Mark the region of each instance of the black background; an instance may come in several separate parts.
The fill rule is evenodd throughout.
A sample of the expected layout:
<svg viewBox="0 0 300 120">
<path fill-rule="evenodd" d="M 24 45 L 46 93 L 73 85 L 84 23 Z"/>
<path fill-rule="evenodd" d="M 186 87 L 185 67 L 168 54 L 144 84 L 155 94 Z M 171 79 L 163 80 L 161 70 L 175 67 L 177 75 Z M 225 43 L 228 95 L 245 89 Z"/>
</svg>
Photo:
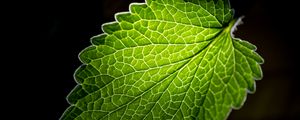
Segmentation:
<svg viewBox="0 0 300 120">
<path fill-rule="evenodd" d="M 52 120 L 57 119 L 61 116 L 64 110 L 69 106 L 65 98 L 76 84 L 72 76 L 75 70 L 81 63 L 77 57 L 78 53 L 86 47 L 90 45 L 89 38 L 95 35 L 102 33 L 101 29 L 101 25 L 106 22 L 114 21 L 114 13 L 128 10 L 128 5 L 132 2 L 143 2 L 143 0 L 99 0 L 97 1 L 70 1 L 66 2 L 52 1 L 35 2 L 24 4 L 20 3 L 10 8 L 13 13 L 7 13 L 9 19 L 3 23 L 9 26 L 6 30 L 12 33 L 5 41 L 10 42 L 9 49 L 5 49 L 2 60 L 3 59 L 13 63 L 7 64 L 3 61 L 3 65 L 9 65 L 8 69 L 4 70 L 12 74 L 6 74 L 10 79 L 7 90 L 2 93 L 10 93 L 4 95 L 3 99 L 10 101 L 12 106 L 7 110 L 17 114 L 10 116 L 12 118 L 20 117 L 34 119 Z M 249 94 L 244 106 L 239 110 L 235 110 L 230 114 L 229 119 L 236 120 L 262 120 L 269 119 L 273 120 L 290 119 L 299 119 L 300 109 L 300 99 L 299 90 L 300 86 L 298 77 L 299 59 L 297 59 L 299 48 L 297 42 L 299 39 L 299 12 L 297 4 L 287 0 L 283 1 L 261 0 L 231 0 L 233 8 L 236 10 L 236 17 L 245 15 L 244 24 L 239 26 L 235 35 L 256 45 L 258 48 L 257 52 L 266 60 L 262 66 L 264 74 L 263 80 L 257 82 L 257 90 L 255 94 Z M 18 81 L 13 81 L 14 77 Z M 15 88 L 21 88 L 14 91 Z"/>
</svg>

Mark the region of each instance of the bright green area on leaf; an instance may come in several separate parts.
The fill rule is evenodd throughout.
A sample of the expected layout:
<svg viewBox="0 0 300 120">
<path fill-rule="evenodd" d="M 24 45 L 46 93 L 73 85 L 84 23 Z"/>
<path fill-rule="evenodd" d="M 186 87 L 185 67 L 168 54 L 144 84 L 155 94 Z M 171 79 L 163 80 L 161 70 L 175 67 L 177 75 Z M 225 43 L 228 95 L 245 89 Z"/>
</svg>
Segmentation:
<svg viewBox="0 0 300 120">
<path fill-rule="evenodd" d="M 172 119 L 176 120 L 189 119 L 198 119 L 202 120 L 213 119 L 221 120 L 226 119 L 232 108 L 240 108 L 243 104 L 248 91 L 255 92 L 255 79 L 262 79 L 262 73 L 260 65 L 264 60 L 255 52 L 256 47 L 248 42 L 231 37 L 231 30 L 236 20 L 233 19 L 233 13 L 227 0 L 147 0 L 145 4 L 130 4 L 130 12 L 116 14 L 116 18 L 117 22 L 107 23 L 102 26 L 104 33 L 94 37 L 91 39 L 92 45 L 81 52 L 79 56 L 81 61 L 84 63 L 74 74 L 77 85 L 67 98 L 71 105 L 60 118 L 63 120 L 91 120 L 108 119 L 112 120 L 127 119 L 146 119 L 150 120 L 155 119 Z"/>
</svg>

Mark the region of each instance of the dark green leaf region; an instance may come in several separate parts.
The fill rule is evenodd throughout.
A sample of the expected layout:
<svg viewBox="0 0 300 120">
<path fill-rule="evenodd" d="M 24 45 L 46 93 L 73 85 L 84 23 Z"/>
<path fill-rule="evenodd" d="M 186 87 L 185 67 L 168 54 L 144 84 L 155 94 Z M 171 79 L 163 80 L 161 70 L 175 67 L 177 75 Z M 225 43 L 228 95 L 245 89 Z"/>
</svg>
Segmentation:
<svg viewBox="0 0 300 120">
<path fill-rule="evenodd" d="M 174 120 L 188 120 L 192 119 L 207 120 L 223 120 L 227 118 L 232 109 L 238 109 L 243 105 L 248 92 L 253 93 L 255 90 L 255 80 L 262 79 L 262 71 L 260 65 L 264 60 L 255 52 L 256 47 L 249 42 L 239 39 L 233 37 L 232 32 L 239 20 L 233 19 L 233 12 L 227 0 L 146 0 L 145 3 L 131 3 L 129 11 L 115 14 L 116 21 L 104 24 L 102 27 L 104 33 L 91 38 L 92 45 L 83 50 L 80 54 L 79 57 L 83 64 L 75 71 L 74 78 L 78 84 L 67 97 L 70 106 L 64 113 L 60 119 L 65 120 L 125 120 L 129 119 L 136 120 L 165 120 L 169 119 Z"/>
</svg>

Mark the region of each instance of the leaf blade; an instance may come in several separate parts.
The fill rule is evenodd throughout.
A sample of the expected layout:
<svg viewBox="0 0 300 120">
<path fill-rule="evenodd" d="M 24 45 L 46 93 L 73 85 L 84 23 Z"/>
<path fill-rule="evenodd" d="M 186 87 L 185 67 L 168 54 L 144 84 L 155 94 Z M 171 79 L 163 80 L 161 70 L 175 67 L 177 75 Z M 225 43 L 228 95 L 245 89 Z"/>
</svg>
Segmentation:
<svg viewBox="0 0 300 120">
<path fill-rule="evenodd" d="M 213 1 L 199 0 L 203 3 L 197 3 L 197 1 L 189 0 L 149 0 L 144 4 L 130 4 L 130 12 L 116 14 L 116 22 L 107 23 L 102 26 L 104 33 L 91 38 L 92 45 L 80 53 L 79 58 L 85 65 L 81 66 L 74 74 L 74 78 L 78 82 L 78 86 L 68 95 L 68 100 L 71 106 L 63 115 L 61 119 L 65 120 L 72 119 L 179 119 L 225 119 L 232 108 L 240 108 L 245 100 L 247 89 L 249 93 L 255 91 L 255 83 L 253 79 L 262 79 L 262 72 L 259 64 L 263 63 L 263 59 L 255 52 L 256 47 L 250 43 L 231 37 L 230 32 L 235 20 L 229 23 L 233 16 L 228 1 L 219 0 Z M 204 4 L 210 6 L 209 8 L 202 7 Z"/>
</svg>

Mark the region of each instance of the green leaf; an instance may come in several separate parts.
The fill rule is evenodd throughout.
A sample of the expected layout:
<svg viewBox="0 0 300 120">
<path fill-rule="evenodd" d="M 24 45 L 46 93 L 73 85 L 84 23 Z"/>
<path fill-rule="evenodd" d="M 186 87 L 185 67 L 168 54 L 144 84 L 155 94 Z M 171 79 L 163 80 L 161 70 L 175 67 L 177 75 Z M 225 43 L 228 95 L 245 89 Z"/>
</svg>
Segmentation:
<svg viewBox="0 0 300 120">
<path fill-rule="evenodd" d="M 104 33 L 91 38 L 92 45 L 81 52 L 79 57 L 83 64 L 77 70 L 73 76 L 78 84 L 68 96 L 67 99 L 71 105 L 64 113 L 61 118 L 63 120 L 90 120 L 109 119 L 113 120 L 126 119 L 174 119 L 178 120 L 187 119 L 226 119 L 232 108 L 238 109 L 242 106 L 245 100 L 247 92 L 255 92 L 255 80 L 262 79 L 262 73 L 260 65 L 264 60 L 255 52 L 256 47 L 248 42 L 232 37 L 232 31 L 237 20 L 233 18 L 233 12 L 227 0 L 147 0 L 146 3 L 132 3 L 130 6 L 130 12 L 118 13 L 115 16 L 117 22 L 107 23 L 102 26 Z"/>
</svg>

